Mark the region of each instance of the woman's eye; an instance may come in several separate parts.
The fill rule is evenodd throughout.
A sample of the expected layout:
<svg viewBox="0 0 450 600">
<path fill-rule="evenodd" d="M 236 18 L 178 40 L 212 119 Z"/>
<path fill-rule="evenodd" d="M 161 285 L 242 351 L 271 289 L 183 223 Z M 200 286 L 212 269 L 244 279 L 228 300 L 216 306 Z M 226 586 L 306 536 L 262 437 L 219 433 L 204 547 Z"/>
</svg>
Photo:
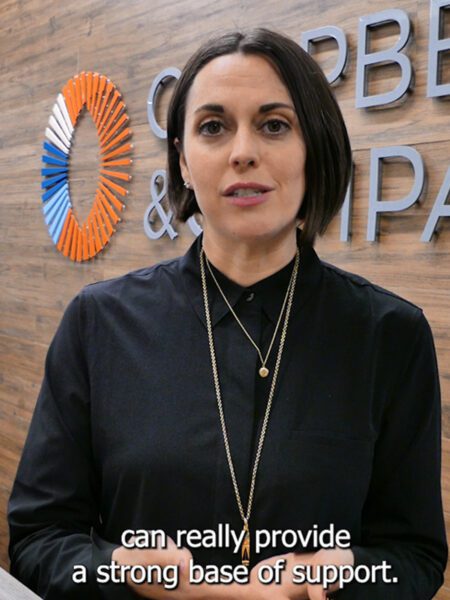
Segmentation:
<svg viewBox="0 0 450 600">
<path fill-rule="evenodd" d="M 220 133 L 222 129 L 223 125 L 220 121 L 212 120 L 204 123 L 200 125 L 199 130 L 200 133 L 205 135 L 214 136 Z"/>
<path fill-rule="evenodd" d="M 266 132 L 270 134 L 275 134 L 282 133 L 290 128 L 286 122 L 279 119 L 272 119 L 263 124 L 263 128 L 265 128 Z"/>
</svg>

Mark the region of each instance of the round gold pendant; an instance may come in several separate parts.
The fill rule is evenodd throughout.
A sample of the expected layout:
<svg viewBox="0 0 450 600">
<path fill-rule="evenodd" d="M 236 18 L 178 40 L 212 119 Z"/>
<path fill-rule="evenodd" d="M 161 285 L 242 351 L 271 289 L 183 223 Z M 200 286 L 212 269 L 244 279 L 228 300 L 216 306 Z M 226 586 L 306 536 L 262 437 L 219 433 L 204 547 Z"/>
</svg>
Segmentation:
<svg viewBox="0 0 450 600">
<path fill-rule="evenodd" d="M 262 366 L 259 370 L 259 375 L 263 378 L 267 377 L 269 373 L 269 370 L 264 366 Z"/>
</svg>

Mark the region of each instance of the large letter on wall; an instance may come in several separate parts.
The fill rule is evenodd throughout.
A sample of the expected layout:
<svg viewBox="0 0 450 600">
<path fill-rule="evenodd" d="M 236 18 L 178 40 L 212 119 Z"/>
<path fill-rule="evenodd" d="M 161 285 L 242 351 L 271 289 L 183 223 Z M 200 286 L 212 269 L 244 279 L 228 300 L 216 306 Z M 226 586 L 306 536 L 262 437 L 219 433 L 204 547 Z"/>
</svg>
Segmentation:
<svg viewBox="0 0 450 600">
<path fill-rule="evenodd" d="M 378 215 L 382 213 L 401 211 L 405 210 L 418 201 L 423 190 L 425 174 L 423 161 L 421 156 L 417 150 L 408 146 L 392 146 L 372 149 L 370 161 L 370 177 L 369 210 L 367 236 L 367 241 L 375 241 L 378 230 Z M 393 201 L 380 201 L 382 190 L 382 161 L 391 158 L 399 158 L 408 160 L 412 165 L 414 172 L 414 184 L 409 194 L 403 198 Z"/>
<path fill-rule="evenodd" d="M 450 0 L 431 0 L 430 9 L 429 51 L 428 70 L 428 78 L 427 97 L 440 97 L 450 95 L 450 83 L 444 84 L 438 83 L 440 76 L 440 53 L 450 50 L 450 38 L 441 39 L 440 35 L 443 28 L 441 17 L 441 9 L 450 8 Z"/>
<path fill-rule="evenodd" d="M 408 15 L 401 9 L 390 9 L 370 15 L 361 17 L 359 21 L 359 28 L 357 58 L 356 89 L 356 108 L 365 108 L 390 104 L 400 99 L 410 88 L 412 81 L 412 66 L 409 57 L 401 52 L 409 40 L 411 29 L 411 25 Z M 401 78 L 397 86 L 394 90 L 385 93 L 374 95 L 368 95 L 368 74 L 369 68 L 375 65 L 391 64 L 397 63 L 401 69 Z M 381 51 L 368 53 L 369 39 L 369 29 L 389 22 L 397 22 L 400 28 L 400 35 L 394 47 Z"/>
<path fill-rule="evenodd" d="M 354 164 L 352 161 L 351 173 L 349 183 L 347 189 L 346 195 L 341 210 L 340 238 L 340 241 L 344 242 L 348 241 L 351 234 L 351 212 L 353 200 L 353 184 L 354 168 Z"/>
<path fill-rule="evenodd" d="M 450 205 L 446 205 L 446 200 L 450 193 L 450 167 L 449 167 L 446 174 L 445 179 L 441 187 L 432 210 L 421 237 L 421 241 L 425 242 L 429 242 L 437 226 L 438 222 L 441 217 L 450 217 Z"/>
<path fill-rule="evenodd" d="M 305 51 L 309 53 L 313 43 L 321 41 L 325 39 L 333 39 L 337 42 L 338 48 L 338 58 L 335 66 L 331 73 L 327 74 L 327 81 L 331 84 L 338 80 L 344 74 L 348 58 L 348 46 L 345 34 L 341 28 L 334 26 L 326 26 L 302 32 L 301 36 L 300 45 Z"/>
<path fill-rule="evenodd" d="M 160 86 L 164 85 L 165 81 L 172 78 L 179 79 L 181 72 L 178 68 L 170 67 L 165 69 L 157 75 L 153 81 L 149 91 L 147 103 L 147 112 L 148 120 L 151 130 L 159 139 L 167 139 L 167 131 L 161 128 L 156 119 L 155 112 L 155 108 L 157 96 Z"/>
</svg>

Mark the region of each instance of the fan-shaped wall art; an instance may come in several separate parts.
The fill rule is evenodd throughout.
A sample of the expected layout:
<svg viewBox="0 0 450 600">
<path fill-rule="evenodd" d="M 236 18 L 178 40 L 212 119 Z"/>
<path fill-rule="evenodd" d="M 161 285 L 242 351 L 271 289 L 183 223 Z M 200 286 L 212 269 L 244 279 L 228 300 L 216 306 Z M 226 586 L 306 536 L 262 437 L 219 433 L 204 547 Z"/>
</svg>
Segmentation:
<svg viewBox="0 0 450 600">
<path fill-rule="evenodd" d="M 116 87 L 106 76 L 91 72 L 83 72 L 70 79 L 59 94 L 53 107 L 45 134 L 42 176 L 42 197 L 44 218 L 53 242 L 62 254 L 74 261 L 86 261 L 98 254 L 109 242 L 125 206 L 123 200 L 129 192 L 122 182 L 130 182 L 131 176 L 126 170 L 132 163 L 130 156 L 133 147 L 130 141 L 132 131 L 128 126 L 129 118 L 121 95 Z M 72 137 L 79 118 L 84 109 L 89 111 L 97 130 L 100 156 L 100 163 L 98 183 L 90 212 L 84 223 L 79 223 L 72 206 L 69 185 L 69 168 Z"/>
</svg>

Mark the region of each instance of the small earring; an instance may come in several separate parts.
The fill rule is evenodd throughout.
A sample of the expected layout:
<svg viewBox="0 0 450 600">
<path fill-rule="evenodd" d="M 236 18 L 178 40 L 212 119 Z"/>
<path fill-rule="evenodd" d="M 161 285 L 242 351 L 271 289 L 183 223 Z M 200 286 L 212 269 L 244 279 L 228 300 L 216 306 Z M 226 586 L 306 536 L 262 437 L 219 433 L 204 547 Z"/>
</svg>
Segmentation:
<svg viewBox="0 0 450 600">
<path fill-rule="evenodd" d="M 186 189 L 190 189 L 190 185 L 189 182 L 185 181 L 184 182 L 184 186 Z"/>
</svg>

